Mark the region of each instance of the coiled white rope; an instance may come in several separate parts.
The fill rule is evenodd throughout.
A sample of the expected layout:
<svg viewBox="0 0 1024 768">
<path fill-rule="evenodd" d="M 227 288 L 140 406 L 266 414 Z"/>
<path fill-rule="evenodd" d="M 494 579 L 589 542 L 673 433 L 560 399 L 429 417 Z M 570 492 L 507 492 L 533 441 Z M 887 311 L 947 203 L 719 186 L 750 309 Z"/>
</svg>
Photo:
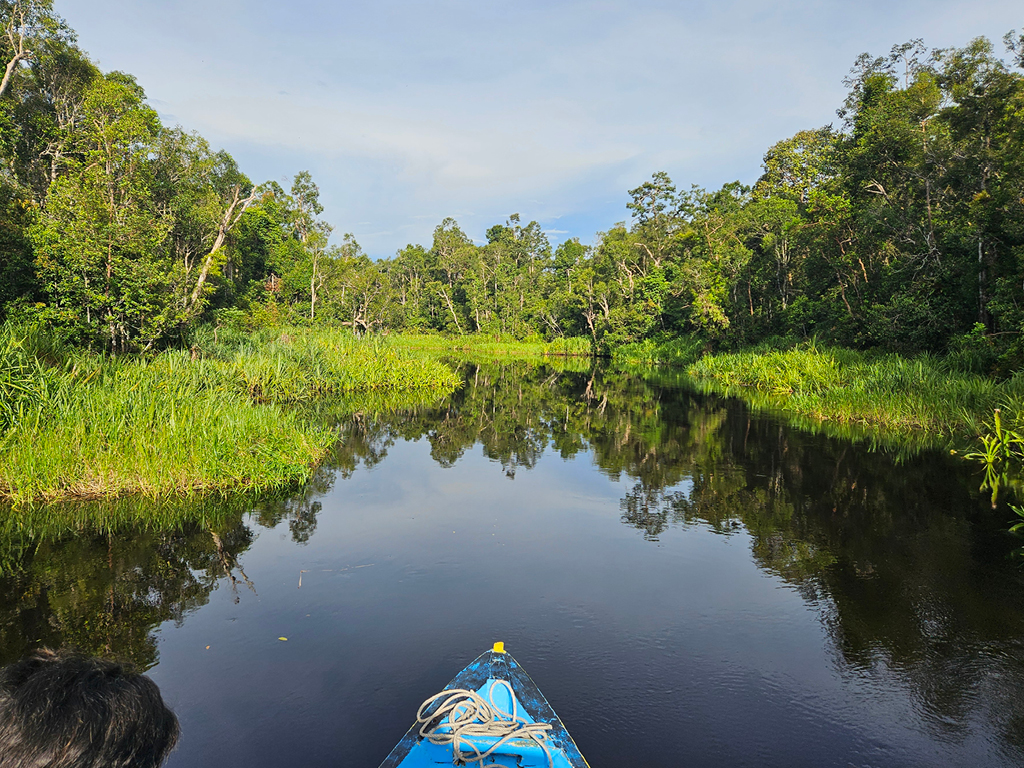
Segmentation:
<svg viewBox="0 0 1024 768">
<path fill-rule="evenodd" d="M 431 696 L 421 704 L 417 712 L 417 723 L 421 725 L 419 734 L 435 745 L 453 745 L 453 764 L 477 763 L 479 768 L 505 768 L 497 763 L 483 764 L 501 746 L 512 739 L 531 738 L 544 752 L 548 760 L 549 768 L 553 768 L 553 756 L 546 742 L 551 725 L 546 723 L 528 723 L 517 711 L 516 698 L 509 683 L 504 680 L 494 680 L 486 700 L 475 691 L 463 689 L 450 689 Z M 494 701 L 494 691 L 500 686 L 508 690 L 512 704 L 512 712 L 506 712 Z M 473 738 L 497 738 L 496 742 L 483 752 L 472 742 Z M 441 702 L 432 712 L 427 712 L 435 702 Z M 438 722 L 447 715 L 447 722 Z M 429 727 L 437 720 L 437 726 Z"/>
</svg>

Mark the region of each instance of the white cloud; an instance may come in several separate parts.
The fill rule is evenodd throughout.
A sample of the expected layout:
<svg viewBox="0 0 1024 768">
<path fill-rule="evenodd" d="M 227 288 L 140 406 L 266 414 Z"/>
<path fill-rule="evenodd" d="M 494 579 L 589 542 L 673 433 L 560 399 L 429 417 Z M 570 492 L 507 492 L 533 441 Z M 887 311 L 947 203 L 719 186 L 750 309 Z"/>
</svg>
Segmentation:
<svg viewBox="0 0 1024 768">
<path fill-rule="evenodd" d="M 482 0 L 359 3 L 183 0 L 158 5 L 127 0 L 57 0 L 86 48 L 105 66 L 135 73 L 163 114 L 230 150 L 254 178 L 287 178 L 300 169 L 312 170 L 336 232 L 354 231 L 370 254 L 387 255 L 411 239 L 425 241 L 442 217 L 452 214 L 475 237 L 513 211 L 548 224 L 563 217 L 553 234 L 573 234 L 588 242 L 593 232 L 625 218 L 626 191 L 658 170 L 667 170 L 679 184 L 715 185 L 738 177 L 751 182 L 767 146 L 802 128 L 829 123 L 843 98 L 842 78 L 860 51 L 886 52 L 892 44 L 923 35 L 930 45 L 961 45 L 980 33 L 996 38 L 1019 21 L 1019 4 L 994 0 L 966 4 L 956 0 L 912 0 L 898 4 L 867 0 L 856 7 L 826 0 L 691 2 L 570 2 L 525 0 L 515 6 Z"/>
</svg>

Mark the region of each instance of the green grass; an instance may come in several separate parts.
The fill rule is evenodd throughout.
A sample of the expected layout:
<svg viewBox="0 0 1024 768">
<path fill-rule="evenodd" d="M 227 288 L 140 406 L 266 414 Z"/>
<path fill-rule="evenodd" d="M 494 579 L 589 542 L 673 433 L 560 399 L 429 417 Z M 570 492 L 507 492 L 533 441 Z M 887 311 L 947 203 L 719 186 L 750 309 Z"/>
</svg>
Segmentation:
<svg viewBox="0 0 1024 768">
<path fill-rule="evenodd" d="M 531 337 L 524 340 L 487 334 L 469 334 L 461 336 L 451 336 L 436 334 L 402 334 L 392 337 L 402 349 L 455 357 L 478 356 L 496 359 L 507 357 L 591 357 L 593 353 L 590 339 L 583 337 L 560 338 L 547 342 L 537 337 Z"/>
<path fill-rule="evenodd" d="M 584 337 L 564 337 L 554 339 L 546 345 L 545 356 L 593 357 L 593 346 L 590 338 Z"/>
<path fill-rule="evenodd" d="M 138 357 L 112 358 L 60 347 L 39 330 L 5 327 L 0 334 L 5 376 L 0 382 L 0 496 L 22 503 L 33 500 L 108 498 L 136 492 L 152 496 L 238 489 L 268 490 L 303 482 L 331 447 L 336 433 L 311 415 L 310 404 L 341 398 L 354 410 L 360 393 L 375 401 L 401 393 L 429 401 L 453 391 L 460 382 L 454 371 L 435 360 L 413 358 L 380 339 L 357 339 L 347 332 L 288 329 L 256 338 L 216 339 L 205 347 L 201 337 L 190 351 L 168 351 L 149 359 Z"/>
<path fill-rule="evenodd" d="M 687 366 L 697 361 L 707 348 L 707 342 L 694 336 L 682 336 L 672 338 L 656 339 L 652 338 L 618 347 L 612 350 L 612 361 L 618 365 L 656 365 Z"/>
<path fill-rule="evenodd" d="M 756 410 L 778 412 L 800 428 L 882 447 L 906 458 L 924 449 L 944 448 L 982 466 L 981 489 L 991 493 L 993 504 L 1004 490 L 1017 498 L 1024 496 L 1024 372 L 1002 381 L 963 371 L 956 361 L 924 356 L 909 359 L 890 354 L 876 354 L 807 344 L 786 350 L 766 349 L 706 356 L 688 367 L 687 372 L 699 390 L 740 397 Z"/>
<path fill-rule="evenodd" d="M 393 344 L 379 337 L 356 338 L 346 331 L 335 330 L 285 332 L 267 344 L 245 344 L 225 361 L 229 378 L 257 402 L 298 402 L 359 391 L 451 391 L 460 383 L 454 372 L 435 360 L 413 357 L 405 354 Z"/>
<path fill-rule="evenodd" d="M 918 431 L 937 436 L 980 435 L 995 407 L 1018 401 L 1024 382 L 1013 379 L 1001 383 L 982 376 L 952 371 L 938 359 L 925 356 L 909 359 L 894 355 L 881 355 L 809 345 L 786 350 L 753 351 L 705 356 L 688 368 L 690 376 L 718 391 L 746 397 L 753 391 L 762 395 L 759 405 L 772 406 L 820 421 L 862 425 L 896 434 Z"/>
</svg>

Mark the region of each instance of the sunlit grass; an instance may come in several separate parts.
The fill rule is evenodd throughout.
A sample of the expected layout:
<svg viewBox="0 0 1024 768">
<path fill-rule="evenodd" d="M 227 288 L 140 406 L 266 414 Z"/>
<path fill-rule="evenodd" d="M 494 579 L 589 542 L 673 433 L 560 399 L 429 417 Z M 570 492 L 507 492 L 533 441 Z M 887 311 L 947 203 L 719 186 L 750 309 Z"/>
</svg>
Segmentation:
<svg viewBox="0 0 1024 768">
<path fill-rule="evenodd" d="M 353 400 L 361 392 L 376 400 L 389 393 L 408 393 L 422 400 L 443 396 L 459 386 L 456 374 L 438 361 L 414 358 L 378 339 L 358 339 L 343 331 L 285 330 L 271 337 L 226 346 L 218 341 L 207 354 L 199 343 L 190 351 L 168 351 L 150 359 L 138 357 L 113 358 L 60 347 L 38 331 L 7 326 L 0 335 L 5 377 L 0 383 L 0 495 L 22 503 L 33 499 L 102 498 L 137 492 L 153 496 L 242 488 L 267 490 L 305 481 L 335 440 L 334 431 L 293 404 L 344 397 L 348 408 L 359 408 Z"/>
<path fill-rule="evenodd" d="M 770 350 L 705 356 L 687 369 L 690 376 L 721 391 L 745 397 L 744 389 L 768 395 L 776 407 L 822 421 L 864 425 L 894 432 L 920 431 L 948 437 L 979 432 L 986 417 L 1020 386 L 1013 381 L 1001 383 L 981 376 L 951 371 L 935 358 L 925 356 L 909 359 L 894 355 L 872 355 L 855 351 L 809 345 L 784 351 Z"/>
<path fill-rule="evenodd" d="M 659 339 L 651 338 L 612 349 L 612 358 L 615 363 L 621 365 L 657 365 L 684 366 L 692 364 L 699 359 L 707 347 L 707 342 L 692 335 Z"/>
<path fill-rule="evenodd" d="M 463 356 L 467 354 L 481 355 L 494 359 L 510 356 L 519 357 L 549 357 L 568 356 L 591 357 L 593 353 L 591 341 L 585 337 L 557 338 L 549 342 L 537 337 L 520 340 L 514 338 L 481 333 L 456 336 L 402 333 L 392 337 L 397 345 L 404 349 L 448 355 Z"/>
</svg>

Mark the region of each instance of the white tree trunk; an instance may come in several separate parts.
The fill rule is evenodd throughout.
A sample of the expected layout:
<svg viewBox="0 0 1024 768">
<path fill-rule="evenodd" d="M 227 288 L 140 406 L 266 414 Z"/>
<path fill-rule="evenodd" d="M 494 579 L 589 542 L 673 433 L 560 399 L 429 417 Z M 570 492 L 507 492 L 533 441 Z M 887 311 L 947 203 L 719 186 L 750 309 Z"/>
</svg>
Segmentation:
<svg viewBox="0 0 1024 768">
<path fill-rule="evenodd" d="M 256 199 L 256 193 L 255 188 L 247 198 L 241 200 L 241 186 L 235 185 L 233 192 L 233 197 L 225 212 L 219 225 L 217 235 L 213 245 L 205 259 L 198 279 L 189 299 L 188 310 L 190 314 L 195 311 L 202 296 L 202 290 L 208 278 L 215 256 L 225 242 L 227 235 L 235 225 L 245 211 Z"/>
</svg>

